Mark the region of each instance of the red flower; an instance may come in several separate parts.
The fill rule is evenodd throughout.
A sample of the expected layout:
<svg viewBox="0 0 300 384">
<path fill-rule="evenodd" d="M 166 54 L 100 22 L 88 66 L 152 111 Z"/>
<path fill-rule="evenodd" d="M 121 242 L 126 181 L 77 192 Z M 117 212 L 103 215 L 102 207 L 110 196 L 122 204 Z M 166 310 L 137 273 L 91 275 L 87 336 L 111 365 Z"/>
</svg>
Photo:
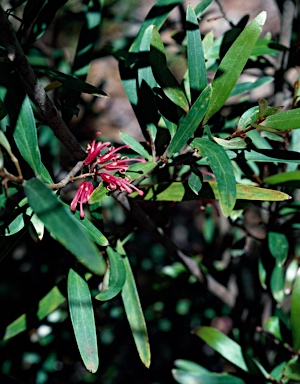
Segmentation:
<svg viewBox="0 0 300 384">
<path fill-rule="evenodd" d="M 89 200 L 90 196 L 94 189 L 93 184 L 90 182 L 83 181 L 80 185 L 71 203 L 70 207 L 72 211 L 76 210 L 77 205 L 78 201 L 80 205 L 80 218 L 84 218 L 83 204 L 87 203 Z"/>
<path fill-rule="evenodd" d="M 87 151 L 88 155 L 84 162 L 85 165 L 87 165 L 91 163 L 99 156 L 102 149 L 106 147 L 110 147 L 112 143 L 108 142 L 103 143 L 101 142 L 97 142 L 96 140 L 97 136 L 101 134 L 101 132 L 97 132 L 95 135 L 94 140 L 87 145 Z"/>
<path fill-rule="evenodd" d="M 103 172 L 98 175 L 102 178 L 102 180 L 108 184 L 107 189 L 111 191 L 118 189 L 122 192 L 128 192 L 129 194 L 133 192 L 133 189 L 137 191 L 141 197 L 144 193 L 136 187 L 130 183 L 130 179 L 127 177 L 123 178 L 119 177 L 117 177 Z"/>
</svg>

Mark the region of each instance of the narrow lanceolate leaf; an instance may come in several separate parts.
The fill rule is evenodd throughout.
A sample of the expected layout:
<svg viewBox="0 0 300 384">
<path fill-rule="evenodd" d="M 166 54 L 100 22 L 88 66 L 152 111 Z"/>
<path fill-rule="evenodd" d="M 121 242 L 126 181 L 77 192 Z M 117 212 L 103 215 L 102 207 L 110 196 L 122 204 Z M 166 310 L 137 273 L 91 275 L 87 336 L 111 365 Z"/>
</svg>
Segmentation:
<svg viewBox="0 0 300 384">
<path fill-rule="evenodd" d="M 107 252 L 109 260 L 109 265 L 106 273 L 109 273 L 109 278 L 108 287 L 95 297 L 97 300 L 104 301 L 109 300 L 115 297 L 122 289 L 126 280 L 126 272 L 122 256 L 117 253 L 113 248 L 107 246 Z"/>
<path fill-rule="evenodd" d="M 264 126 L 280 130 L 283 130 L 296 129 L 300 128 L 300 108 L 282 112 L 281 113 L 277 113 L 267 117 L 263 122 L 258 125 L 263 126 Z"/>
<path fill-rule="evenodd" d="M 197 17 L 201 17 L 202 13 L 210 6 L 213 1 L 214 0 L 203 0 L 196 6 L 195 10 L 195 14 L 196 12 Z"/>
<path fill-rule="evenodd" d="M 129 145 L 131 149 L 140 155 L 144 157 L 149 160 L 151 159 L 151 156 L 137 140 L 128 134 L 124 132 L 120 132 L 120 137 L 125 144 Z"/>
<path fill-rule="evenodd" d="M 291 327 L 293 339 L 293 348 L 296 353 L 300 350 L 300 329 L 299 325 L 300 311 L 300 270 L 298 270 L 297 276 L 295 280 L 292 292 L 291 305 Z"/>
<path fill-rule="evenodd" d="M 89 235 L 85 229 L 72 215 L 68 209 L 60 202 L 55 194 L 40 181 L 36 177 L 24 183 L 24 189 L 30 206 L 44 224 L 46 228 L 56 240 L 60 242 L 63 246 L 76 256 L 79 261 L 94 273 L 101 274 L 102 270 L 102 259 L 97 248 L 91 241 Z"/>
<path fill-rule="evenodd" d="M 269 233 L 268 231 L 268 244 L 270 252 L 275 259 L 278 266 L 282 266 L 287 258 L 288 254 L 289 244 L 287 239 L 285 235 L 282 233 L 270 231 Z"/>
<path fill-rule="evenodd" d="M 241 346 L 224 334 L 216 329 L 210 327 L 204 326 L 197 329 L 194 333 L 207 343 L 211 347 L 219 353 L 227 360 L 238 367 L 247 372 L 249 372 L 245 362 L 243 355 Z"/>
<path fill-rule="evenodd" d="M 216 182 L 203 182 L 201 189 L 197 196 L 189 189 L 185 183 L 177 182 L 172 183 L 162 183 L 154 185 L 144 191 L 143 200 L 166 201 L 184 201 L 210 199 L 214 199 L 219 200 L 218 186 Z M 263 188 L 239 184 L 236 185 L 237 193 L 237 199 L 245 200 L 270 201 L 280 201 L 289 200 L 290 196 L 285 193 L 279 191 Z M 137 192 L 136 195 L 130 195 L 136 197 Z"/>
<path fill-rule="evenodd" d="M 37 134 L 34 116 L 30 103 L 29 98 L 26 96 L 23 102 L 16 124 L 14 131 L 14 138 L 17 146 L 22 156 L 25 160 L 30 166 L 33 170 L 36 175 L 40 175 L 41 163 L 41 159 L 38 144 Z"/>
<path fill-rule="evenodd" d="M 285 284 L 284 269 L 283 267 L 278 265 L 279 264 L 275 264 L 274 268 L 271 275 L 270 282 L 270 288 L 273 296 L 275 300 L 279 303 L 283 301 L 285 297 L 285 291 L 284 293 Z"/>
<path fill-rule="evenodd" d="M 68 297 L 70 314 L 76 340 L 82 360 L 87 370 L 93 373 L 97 371 L 99 363 L 98 354 L 97 339 L 94 315 L 90 291 L 87 282 L 76 272 L 71 268 L 68 275 Z"/>
<path fill-rule="evenodd" d="M 172 374 L 175 380 L 180 384 L 246 384 L 243 380 L 235 376 L 231 375 L 227 373 L 214 373 L 210 372 L 206 373 L 201 373 L 190 371 L 191 372 L 178 369 L 173 369 Z"/>
<path fill-rule="evenodd" d="M 165 95 L 175 104 L 187 112 L 189 108 L 188 100 L 183 90 L 174 76 L 167 66 L 166 58 L 165 53 L 164 46 L 160 36 L 156 28 L 153 28 L 153 31 L 151 41 L 150 60 L 153 73 L 154 77 L 157 82 L 162 88 Z"/>
<path fill-rule="evenodd" d="M 270 184 L 273 185 L 290 182 L 293 181 L 300 181 L 300 171 L 293 171 L 291 172 L 287 172 L 281 173 L 274 175 L 268 177 L 264 179 L 264 183 Z"/>
<path fill-rule="evenodd" d="M 261 33 L 263 25 L 266 19 L 266 12 L 264 11 L 257 16 L 242 32 L 228 50 L 220 64 L 212 84 L 213 91 L 210 105 L 204 120 L 206 122 L 222 107 L 230 94 L 238 79 Z"/>
<path fill-rule="evenodd" d="M 199 191 L 200 191 L 202 186 L 202 182 L 199 176 L 192 172 L 188 180 L 188 182 L 189 186 L 193 192 L 197 195 L 198 195 Z"/>
<path fill-rule="evenodd" d="M 142 25 L 135 39 L 130 48 L 130 52 L 140 52 L 140 45 L 145 31 L 150 25 L 154 25 L 159 30 L 173 8 L 182 3 L 183 0 L 158 0 L 155 5 L 151 8 Z"/>
<path fill-rule="evenodd" d="M 8 325 L 5 331 L 3 339 L 7 340 L 32 327 L 36 325 L 32 320 L 33 319 L 42 320 L 60 306 L 66 299 L 57 286 L 54 286 L 39 302 L 37 306 L 38 310 L 34 314 L 34 316 L 24 314 Z"/>
<path fill-rule="evenodd" d="M 122 292 L 122 297 L 126 314 L 132 333 L 140 358 L 143 363 L 146 367 L 149 367 L 151 358 L 147 329 L 136 286 L 128 258 L 125 255 L 123 259 L 126 272 L 126 281 L 123 287 Z"/>
<path fill-rule="evenodd" d="M 203 119 L 209 105 L 211 96 L 211 86 L 209 85 L 200 95 L 192 106 L 190 110 L 180 124 L 177 131 L 172 139 L 169 147 L 167 151 L 169 156 L 179 151 L 188 141 L 194 133 Z"/>
<path fill-rule="evenodd" d="M 204 55 L 198 21 L 197 17 L 194 10 L 189 3 L 187 10 L 186 22 L 187 34 L 187 46 L 188 66 L 188 70 L 190 89 L 192 98 L 192 102 L 194 102 L 201 92 L 207 85 L 206 70 Z"/>
<path fill-rule="evenodd" d="M 50 76 L 60 83 L 71 89 L 70 90 L 70 93 L 76 91 L 80 93 L 85 93 L 100 97 L 108 97 L 106 93 L 99 88 L 92 85 L 79 78 L 69 75 L 62 73 L 62 72 L 50 69 L 47 67 L 33 66 L 34 70 L 39 73 L 45 74 Z M 51 86 L 46 90 L 50 90 Z"/>
<path fill-rule="evenodd" d="M 221 209 L 224 215 L 228 216 L 232 210 L 235 204 L 236 200 L 236 183 L 230 159 L 223 148 L 217 144 L 207 139 L 198 138 L 193 140 L 191 144 L 192 148 L 196 148 L 202 156 L 207 158 L 210 166 L 216 178 L 218 189 Z"/>
</svg>

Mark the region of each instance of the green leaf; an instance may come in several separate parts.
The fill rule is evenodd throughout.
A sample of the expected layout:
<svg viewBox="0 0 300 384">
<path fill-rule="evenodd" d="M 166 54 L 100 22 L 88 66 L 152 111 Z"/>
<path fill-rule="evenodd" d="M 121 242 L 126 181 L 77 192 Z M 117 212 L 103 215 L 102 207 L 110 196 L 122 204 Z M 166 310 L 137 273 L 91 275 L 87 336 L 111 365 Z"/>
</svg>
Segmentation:
<svg viewBox="0 0 300 384">
<path fill-rule="evenodd" d="M 6 327 L 3 339 L 7 340 L 26 330 L 35 325 L 31 320 L 35 318 L 38 320 L 42 320 L 56 309 L 63 303 L 64 303 L 66 299 L 64 295 L 62 294 L 57 286 L 54 286 L 39 302 L 37 306 L 38 310 L 34 314 L 35 316 L 24 314 L 22 315 Z"/>
<path fill-rule="evenodd" d="M 272 231 L 268 232 L 268 244 L 270 252 L 275 259 L 278 266 L 282 266 L 286 260 L 288 255 L 289 245 L 288 241 L 286 237 L 283 233 L 280 233 Z"/>
<path fill-rule="evenodd" d="M 299 181 L 300 179 L 300 171 L 294 171 L 292 172 L 286 172 L 278 173 L 277 175 L 273 175 L 265 178 L 264 181 L 264 183 L 274 185 L 285 183 L 287 183 L 291 181 Z"/>
<path fill-rule="evenodd" d="M 104 301 L 109 300 L 115 297 L 122 289 L 126 280 L 126 272 L 122 256 L 117 253 L 113 248 L 107 246 L 107 252 L 109 260 L 109 265 L 106 274 L 109 274 L 109 280 L 108 287 L 95 297 L 97 300 Z"/>
<path fill-rule="evenodd" d="M 123 287 L 122 292 L 122 297 L 126 314 L 132 333 L 140 358 L 143 363 L 146 367 L 149 367 L 151 358 L 150 349 L 147 330 L 145 321 L 139 298 L 133 274 L 130 265 L 128 258 L 125 254 L 124 250 L 121 247 L 121 252 L 118 252 L 125 255 L 123 259 L 126 272 L 126 281 Z M 119 247 L 121 246 L 119 242 Z"/>
<path fill-rule="evenodd" d="M 205 373 L 210 374 L 211 372 L 205 368 L 198 364 L 188 360 L 180 359 L 178 359 L 174 361 L 174 365 L 178 368 L 184 371 L 188 371 L 198 373 Z"/>
<path fill-rule="evenodd" d="M 278 340 L 282 340 L 280 328 L 280 321 L 278 317 L 276 316 L 270 316 L 264 326 L 265 331 L 266 330 L 275 336 Z"/>
<path fill-rule="evenodd" d="M 266 19 L 266 12 L 264 11 L 259 14 L 241 33 L 231 46 L 225 55 L 220 64 L 212 84 L 212 96 L 210 105 L 205 117 L 204 122 L 205 123 L 222 107 L 229 96 L 241 73 L 261 33 L 263 25 Z"/>
<path fill-rule="evenodd" d="M 109 245 L 108 240 L 102 233 L 99 229 L 95 227 L 96 226 L 85 217 L 84 218 L 80 218 L 80 214 L 77 210 L 74 215 L 78 221 L 79 224 L 84 227 L 84 231 L 86 231 L 89 235 L 90 239 L 98 245 L 103 247 Z M 103 262 L 105 264 L 104 259 Z"/>
<path fill-rule="evenodd" d="M 239 130 L 241 130 L 245 129 L 253 123 L 257 121 L 260 116 L 259 108 L 260 107 L 256 106 L 254 107 L 253 107 L 244 112 L 240 118 L 237 125 Z"/>
<path fill-rule="evenodd" d="M 198 21 L 196 14 L 194 10 L 189 3 L 187 10 L 186 20 L 187 38 L 187 48 L 188 66 L 188 70 L 190 89 L 192 97 L 192 103 L 198 97 L 203 89 L 207 86 L 206 69 L 204 55 Z"/>
<path fill-rule="evenodd" d="M 300 276 L 299 271 L 298 271 L 294 284 L 292 292 L 291 301 L 291 319 L 290 317 L 293 342 L 293 348 L 296 353 L 300 350 L 300 329 L 299 325 L 300 311 Z"/>
<path fill-rule="evenodd" d="M 209 105 L 211 94 L 211 86 L 209 85 L 200 95 L 192 106 L 190 110 L 185 117 L 181 122 L 171 142 L 167 151 L 169 156 L 177 152 L 184 146 L 194 133 L 203 119 Z"/>
<path fill-rule="evenodd" d="M 172 374 L 174 378 L 178 383 L 183 384 L 246 384 L 243 380 L 227 373 L 204 373 L 188 372 L 178 369 L 173 369 Z"/>
<path fill-rule="evenodd" d="M 196 12 L 197 17 L 201 17 L 201 16 L 206 9 L 212 4 L 213 0 L 203 0 L 196 6 L 195 10 L 195 14 Z"/>
<path fill-rule="evenodd" d="M 220 145 L 226 149 L 243 149 L 247 147 L 247 144 L 245 140 L 243 139 L 235 138 L 237 139 L 228 140 L 220 139 L 222 138 L 213 137 L 213 141 Z"/>
<path fill-rule="evenodd" d="M 93 373 L 97 371 L 99 363 L 98 354 L 97 339 L 94 315 L 90 291 L 87 282 L 76 272 L 70 268 L 68 276 L 68 299 L 71 319 L 75 335 L 76 340 L 82 360 L 87 370 Z"/>
<path fill-rule="evenodd" d="M 44 224 L 47 230 L 66 248 L 77 257 L 80 262 L 93 272 L 100 275 L 102 271 L 102 258 L 97 248 L 91 241 L 88 233 L 80 223 L 73 217 L 68 209 L 60 202 L 55 194 L 41 182 L 37 179 L 33 178 L 23 184 L 26 195 L 30 206 Z"/>
<path fill-rule="evenodd" d="M 279 303 L 280 303 L 284 300 L 285 296 L 284 288 L 285 284 L 284 273 L 284 269 L 283 267 L 276 264 L 272 272 L 270 280 L 270 286 L 272 294 L 275 300 Z"/>
<path fill-rule="evenodd" d="M 129 145 L 131 149 L 140 155 L 146 158 L 146 159 L 151 160 L 152 157 L 151 156 L 137 140 L 128 134 L 124 132 L 120 132 L 120 137 L 125 144 Z"/>
<path fill-rule="evenodd" d="M 218 188 L 220 204 L 221 209 L 224 215 L 228 216 L 232 210 L 235 204 L 236 200 L 236 182 L 231 163 L 225 151 L 222 147 L 215 143 L 209 140 L 200 138 L 196 138 L 190 145 L 198 150 L 202 156 L 207 158 L 210 166 L 216 178 Z"/>
<path fill-rule="evenodd" d="M 85 93 L 100 97 L 108 97 L 106 93 L 99 88 L 92 85 L 74 76 L 65 74 L 59 71 L 50 69 L 48 67 L 34 66 L 32 67 L 36 72 L 50 76 L 72 90 L 72 91 L 76 91 L 81 93 Z"/>
<path fill-rule="evenodd" d="M 258 125 L 265 127 L 263 126 L 269 127 L 274 129 L 283 130 L 296 129 L 300 128 L 300 108 L 299 108 L 279 113 L 277 113 L 269 116 L 262 122 Z"/>
<path fill-rule="evenodd" d="M 92 193 L 89 200 L 89 204 L 94 204 L 99 202 L 103 200 L 108 197 L 110 192 L 107 189 L 103 184 L 103 182 L 102 181 L 99 185 Z"/>
<path fill-rule="evenodd" d="M 256 81 L 252 82 L 244 82 L 236 84 L 232 90 L 229 96 L 230 97 L 231 97 L 247 92 L 247 93 L 259 87 L 270 83 L 274 81 L 274 78 L 270 76 L 265 76 L 263 77 L 259 77 Z"/>
<path fill-rule="evenodd" d="M 150 25 L 154 25 L 159 30 L 162 25 L 167 18 L 169 14 L 177 5 L 181 4 L 183 0 L 158 0 L 154 6 L 150 10 L 143 22 L 141 27 L 135 39 L 130 48 L 129 52 L 140 52 L 140 45 L 145 31 Z"/>
<path fill-rule="evenodd" d="M 32 109 L 30 103 L 29 98 L 25 96 L 19 115 L 14 132 L 14 138 L 18 148 L 22 156 L 31 167 L 37 176 L 39 175 L 41 166 L 41 160 L 40 153 L 38 148 L 38 144 L 36 128 L 35 121 Z"/>
<path fill-rule="evenodd" d="M 284 371 L 284 377 L 295 381 L 300 381 L 300 369 L 299 356 L 296 356 L 292 358 L 287 364 Z"/>
<path fill-rule="evenodd" d="M 153 73 L 154 77 L 159 85 L 161 86 L 165 95 L 175 104 L 181 108 L 186 112 L 189 110 L 189 106 L 188 101 L 185 94 L 183 90 L 174 76 L 168 68 L 166 60 L 164 46 L 160 36 L 156 28 L 153 28 L 153 31 L 151 41 L 150 60 Z"/>
<path fill-rule="evenodd" d="M 227 360 L 238 367 L 247 372 L 249 372 L 245 362 L 243 355 L 241 346 L 224 334 L 216 329 L 211 327 L 203 326 L 196 330 L 194 333 L 203 340 L 215 350 L 219 353 Z"/>
<path fill-rule="evenodd" d="M 131 179 L 133 181 L 144 175 L 145 175 L 153 170 L 157 165 L 157 163 L 155 162 L 148 162 L 144 163 L 138 162 L 136 163 L 131 165 L 129 169 L 126 173 Z"/>
<path fill-rule="evenodd" d="M 201 190 L 198 196 L 196 195 L 187 188 L 186 184 L 180 182 L 166 183 L 166 182 L 151 186 L 150 188 L 144 190 L 145 193 L 143 197 L 144 200 L 165 201 L 182 201 L 210 199 L 219 199 L 218 187 L 216 182 L 203 182 Z M 280 201 L 289 200 L 290 196 L 282 192 L 263 188 L 238 184 L 236 185 L 237 191 L 237 199 L 246 200 L 269 201 Z M 131 197 L 135 197 L 136 195 L 132 194 Z"/>
<path fill-rule="evenodd" d="M 202 185 L 202 181 L 201 181 L 200 177 L 193 172 L 192 172 L 188 180 L 189 187 L 190 187 L 193 192 L 197 195 L 201 189 Z"/>
</svg>

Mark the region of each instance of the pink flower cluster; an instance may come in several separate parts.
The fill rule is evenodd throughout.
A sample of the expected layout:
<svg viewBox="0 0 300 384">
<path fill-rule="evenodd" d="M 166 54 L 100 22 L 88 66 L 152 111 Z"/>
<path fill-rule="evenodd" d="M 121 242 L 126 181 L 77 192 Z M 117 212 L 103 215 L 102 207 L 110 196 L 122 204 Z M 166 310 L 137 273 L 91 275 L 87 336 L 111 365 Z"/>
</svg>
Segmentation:
<svg viewBox="0 0 300 384">
<path fill-rule="evenodd" d="M 125 192 L 132 193 L 135 189 L 141 197 L 144 193 L 135 186 L 131 184 L 131 179 L 125 173 L 129 168 L 128 163 L 132 161 L 146 163 L 145 159 L 122 157 L 119 151 L 125 148 L 130 148 L 128 144 L 115 149 L 110 142 L 97 142 L 97 138 L 102 132 L 97 132 L 93 141 L 87 144 L 87 158 L 85 159 L 83 164 L 89 168 L 89 173 L 93 175 L 93 179 L 98 177 L 105 183 L 108 190 L 111 191 L 119 190 L 121 192 Z M 93 182 L 84 180 L 79 186 L 70 207 L 72 211 L 75 211 L 78 202 L 80 206 L 80 217 L 84 218 L 83 204 L 87 203 L 94 189 Z M 119 175 L 115 175 L 118 171 Z"/>
</svg>

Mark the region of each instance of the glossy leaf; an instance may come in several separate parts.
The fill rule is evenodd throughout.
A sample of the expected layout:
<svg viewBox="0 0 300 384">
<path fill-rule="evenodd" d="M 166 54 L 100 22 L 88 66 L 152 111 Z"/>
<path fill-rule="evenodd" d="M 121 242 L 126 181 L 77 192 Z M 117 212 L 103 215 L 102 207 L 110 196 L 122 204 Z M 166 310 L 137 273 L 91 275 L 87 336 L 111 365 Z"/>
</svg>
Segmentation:
<svg viewBox="0 0 300 384">
<path fill-rule="evenodd" d="M 94 315 L 90 291 L 87 282 L 76 272 L 70 268 L 68 276 L 68 300 L 71 320 L 80 354 L 84 364 L 87 370 L 93 373 L 97 371 L 99 363 L 96 331 Z"/>
<path fill-rule="evenodd" d="M 202 186 L 202 182 L 199 176 L 192 172 L 188 180 L 189 187 L 190 187 L 193 192 L 197 195 L 199 194 L 199 190 L 200 191 Z"/>
<path fill-rule="evenodd" d="M 145 31 L 150 25 L 154 25 L 159 30 L 162 25 L 167 18 L 169 14 L 177 5 L 181 4 L 183 0 L 158 0 L 155 5 L 151 8 L 144 21 L 134 41 L 131 46 L 129 51 L 133 53 L 134 52 L 140 52 L 140 45 Z"/>
<path fill-rule="evenodd" d="M 207 85 L 206 68 L 202 44 L 198 21 L 196 14 L 194 10 L 189 3 L 187 10 L 186 20 L 187 38 L 187 46 L 188 68 L 188 72 L 191 95 L 192 95 L 192 102 L 194 102 L 201 92 Z"/>
<path fill-rule="evenodd" d="M 208 107 L 210 101 L 211 93 L 211 86 L 209 85 L 200 95 L 192 106 L 190 110 L 180 124 L 177 131 L 172 139 L 167 152 L 169 156 L 179 151 L 188 141 L 194 133 L 203 119 Z"/>
<path fill-rule="evenodd" d="M 220 138 L 214 137 L 213 136 L 213 141 L 220 145 L 226 149 L 243 149 L 247 147 L 247 144 L 245 140 L 237 138 L 238 139 L 226 140 Z"/>
<path fill-rule="evenodd" d="M 102 291 L 95 297 L 97 300 L 104 301 L 109 300 L 115 297 L 122 289 L 126 280 L 126 272 L 122 256 L 117 253 L 113 248 L 107 246 L 107 252 L 109 260 L 109 263 L 106 274 L 108 272 L 109 276 L 108 288 Z"/>
<path fill-rule="evenodd" d="M 274 129 L 283 130 L 295 129 L 300 128 L 300 109 L 298 108 L 296 109 L 290 110 L 274 114 L 270 116 L 269 116 L 262 122 L 258 125 L 265 127 L 270 127 Z"/>
<path fill-rule="evenodd" d="M 87 83 L 79 78 L 69 75 L 62 73 L 62 72 L 50 69 L 47 67 L 33 66 L 34 70 L 39 73 L 47 75 L 51 77 L 60 82 L 60 83 L 74 91 L 85 93 L 100 97 L 108 97 L 106 93 L 99 88 Z"/>
<path fill-rule="evenodd" d="M 79 211 L 76 211 L 74 215 L 76 218 L 79 224 L 84 227 L 84 232 L 85 230 L 88 234 L 91 240 L 100 246 L 104 247 L 108 245 L 109 244 L 108 240 L 96 226 L 90 221 L 85 217 L 80 219 L 80 215 Z M 104 259 L 101 263 L 105 264 Z"/>
<path fill-rule="evenodd" d="M 299 181 L 300 179 L 300 171 L 294 171 L 292 172 L 286 172 L 278 173 L 275 175 L 270 176 L 265 178 L 264 181 L 264 183 L 274 185 L 278 184 L 287 183 L 290 181 Z"/>
<path fill-rule="evenodd" d="M 209 370 L 194 362 L 187 360 L 182 359 L 178 359 L 174 361 L 174 365 L 178 368 L 183 371 L 186 371 L 198 373 L 211 373 Z"/>
<path fill-rule="evenodd" d="M 239 77 L 261 33 L 263 25 L 266 19 L 266 12 L 264 11 L 257 16 L 241 33 L 228 50 L 221 62 L 212 84 L 212 97 L 210 105 L 204 120 L 206 122 L 222 107 L 229 96 Z"/>
<path fill-rule="evenodd" d="M 212 4 L 213 0 L 202 0 L 195 8 L 195 12 L 197 15 L 197 17 L 201 17 L 202 13 Z"/>
<path fill-rule="evenodd" d="M 157 168 L 157 163 L 155 162 L 148 162 L 144 163 L 139 162 L 132 164 L 129 169 L 126 173 L 131 179 L 133 181 L 137 179 L 142 176 L 144 176 L 151 172 L 156 166 Z"/>
<path fill-rule="evenodd" d="M 151 160 L 151 156 L 137 140 L 128 134 L 124 132 L 120 132 L 120 137 L 125 144 L 129 145 L 132 150 L 138 154 L 149 160 Z"/>
<path fill-rule="evenodd" d="M 218 187 L 216 182 L 203 182 L 199 196 L 196 195 L 187 188 L 186 184 L 179 182 L 175 182 L 173 183 L 163 183 L 157 184 L 145 190 L 145 195 L 142 197 L 146 200 L 163 201 L 182 201 L 202 199 L 219 199 Z M 280 201 L 289 200 L 290 196 L 285 193 L 279 191 L 238 184 L 236 185 L 237 191 L 237 199 L 246 200 L 271 201 Z M 137 195 L 131 194 L 132 197 Z"/>
<path fill-rule="evenodd" d="M 298 273 L 295 280 L 292 292 L 291 301 L 291 326 L 293 341 L 293 348 L 296 353 L 300 350 L 300 329 L 299 325 L 300 311 L 300 276 L 299 271 Z"/>
<path fill-rule="evenodd" d="M 173 369 L 172 372 L 173 377 L 178 383 L 183 384 L 246 384 L 243 380 L 227 373 L 202 373 L 188 372 L 178 369 Z"/>
<path fill-rule="evenodd" d="M 42 320 L 56 309 L 63 303 L 64 303 L 66 299 L 64 295 L 62 294 L 57 286 L 54 286 L 39 302 L 37 306 L 38 308 L 35 314 L 37 320 Z M 9 325 L 6 328 L 3 339 L 7 340 L 32 327 L 37 324 L 31 322 L 34 316 L 23 314 Z"/>
<path fill-rule="evenodd" d="M 290 151 L 282 150 L 272 150 L 264 149 L 266 150 L 258 149 L 255 151 L 253 150 L 249 151 L 245 151 L 243 155 L 247 161 L 264 162 L 292 163 L 300 164 L 300 157 L 299 153 Z M 225 151 L 231 160 L 238 160 L 238 156 L 236 152 L 230 151 Z M 201 163 L 204 164 L 204 162 Z"/>
<path fill-rule="evenodd" d="M 37 179 L 34 178 L 24 183 L 24 189 L 30 206 L 44 224 L 46 228 L 51 234 L 58 241 L 66 248 L 77 257 L 80 262 L 96 274 L 101 273 L 102 258 L 94 244 L 90 240 L 89 235 L 82 225 L 74 218 L 70 212 L 58 199 L 56 195 L 41 182 Z"/>
<path fill-rule="evenodd" d="M 274 78 L 270 76 L 266 76 L 262 77 L 259 77 L 256 81 L 252 82 L 247 82 L 237 83 L 232 90 L 229 96 L 230 97 L 236 96 L 241 94 L 247 92 L 247 93 L 261 86 L 266 85 L 274 81 Z"/>
<path fill-rule="evenodd" d="M 265 329 L 272 334 L 279 340 L 282 340 L 280 328 L 280 322 L 279 318 L 275 316 L 270 316 L 264 326 L 264 330 Z"/>
<path fill-rule="evenodd" d="M 132 333 L 140 358 L 143 363 L 146 367 L 149 367 L 151 358 L 150 349 L 147 330 L 146 325 L 137 290 L 136 285 L 129 261 L 123 249 L 121 253 L 124 253 L 124 257 L 123 259 L 126 272 L 126 281 L 123 287 L 122 292 L 122 297 L 126 314 Z"/>
<path fill-rule="evenodd" d="M 284 300 L 285 296 L 284 287 L 284 271 L 283 267 L 279 266 L 276 264 L 272 272 L 270 282 L 270 286 L 272 294 L 275 300 L 279 303 L 280 303 Z"/>
<path fill-rule="evenodd" d="M 107 189 L 104 185 L 102 181 L 96 189 L 95 187 L 95 189 L 91 195 L 89 200 L 89 204 L 94 204 L 99 202 L 103 200 L 108 197 L 110 192 Z"/>
<path fill-rule="evenodd" d="M 203 326 L 196 330 L 194 333 L 219 353 L 227 360 L 238 367 L 247 372 L 249 372 L 245 362 L 243 355 L 241 346 L 224 334 L 216 329 L 211 327 Z"/>
<path fill-rule="evenodd" d="M 192 148 L 196 148 L 203 157 L 206 157 L 213 172 L 216 178 L 219 195 L 220 205 L 222 211 L 225 216 L 228 216 L 232 210 L 235 204 L 236 200 L 236 183 L 235 178 L 232 167 L 231 162 L 223 148 L 217 144 L 209 140 L 205 139 L 201 139 L 197 138 L 190 144 Z"/>
<path fill-rule="evenodd" d="M 183 90 L 176 79 L 167 66 L 165 52 L 163 43 L 159 34 L 155 27 L 153 30 L 151 41 L 150 60 L 153 73 L 154 77 L 159 85 L 161 86 L 165 95 L 175 104 L 187 112 L 189 108 L 188 102 L 185 94 Z"/>
<path fill-rule="evenodd" d="M 288 255 L 289 245 L 288 241 L 285 235 L 282 233 L 270 231 L 268 233 L 268 244 L 270 252 L 275 259 L 276 259 L 276 263 L 280 266 L 282 266 L 287 258 Z"/>
</svg>

